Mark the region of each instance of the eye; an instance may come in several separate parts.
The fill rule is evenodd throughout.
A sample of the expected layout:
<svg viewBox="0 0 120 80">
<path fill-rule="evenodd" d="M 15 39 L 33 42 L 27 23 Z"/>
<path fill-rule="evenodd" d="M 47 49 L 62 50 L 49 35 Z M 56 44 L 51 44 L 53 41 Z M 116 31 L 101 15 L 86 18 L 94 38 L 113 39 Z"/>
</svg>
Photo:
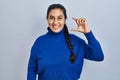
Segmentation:
<svg viewBox="0 0 120 80">
<path fill-rule="evenodd" d="M 54 17 L 52 16 L 50 16 L 49 19 L 54 19 Z"/>
<path fill-rule="evenodd" d="M 59 15 L 58 20 L 60 20 L 64 17 L 60 16 Z"/>
<path fill-rule="evenodd" d="M 58 19 L 62 19 L 60 16 Z"/>
</svg>

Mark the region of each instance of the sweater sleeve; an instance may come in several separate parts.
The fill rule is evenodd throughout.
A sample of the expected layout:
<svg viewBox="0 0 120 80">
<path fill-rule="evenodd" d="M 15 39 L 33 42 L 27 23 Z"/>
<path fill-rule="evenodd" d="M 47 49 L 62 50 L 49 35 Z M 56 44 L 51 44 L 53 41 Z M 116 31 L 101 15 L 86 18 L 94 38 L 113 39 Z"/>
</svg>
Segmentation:
<svg viewBox="0 0 120 80">
<path fill-rule="evenodd" d="M 38 40 L 36 40 L 31 49 L 31 52 L 28 64 L 28 68 L 27 75 L 27 80 L 36 80 L 37 68 L 37 60 L 38 46 Z"/>
<path fill-rule="evenodd" d="M 97 41 L 92 32 L 91 30 L 89 33 L 85 34 L 86 39 L 87 37 L 88 43 L 87 45 L 85 42 L 85 47 L 84 51 L 85 49 L 84 58 L 91 60 L 98 61 L 103 61 L 104 59 L 104 57 L 102 49 L 99 42 Z"/>
</svg>

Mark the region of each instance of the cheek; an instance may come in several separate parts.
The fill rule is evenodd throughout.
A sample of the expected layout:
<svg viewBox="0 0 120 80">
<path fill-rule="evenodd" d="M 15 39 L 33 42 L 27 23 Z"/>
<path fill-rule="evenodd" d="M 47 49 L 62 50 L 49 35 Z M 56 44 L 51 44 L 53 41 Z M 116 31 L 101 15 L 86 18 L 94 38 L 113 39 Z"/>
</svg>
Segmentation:
<svg viewBox="0 0 120 80">
<path fill-rule="evenodd" d="M 64 25 L 65 24 L 65 20 L 61 21 L 61 24 Z"/>
<path fill-rule="evenodd" d="M 50 25 L 54 23 L 53 22 L 52 20 L 48 20 L 48 24 Z"/>
</svg>

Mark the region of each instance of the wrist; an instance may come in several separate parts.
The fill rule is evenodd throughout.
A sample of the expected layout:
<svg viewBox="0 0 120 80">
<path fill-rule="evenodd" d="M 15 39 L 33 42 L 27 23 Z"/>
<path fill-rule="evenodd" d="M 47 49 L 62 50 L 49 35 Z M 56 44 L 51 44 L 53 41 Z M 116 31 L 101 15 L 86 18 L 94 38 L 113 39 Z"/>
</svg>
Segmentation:
<svg viewBox="0 0 120 80">
<path fill-rule="evenodd" d="M 90 29 L 89 29 L 85 31 L 84 30 L 84 34 L 86 34 L 90 32 Z"/>
</svg>

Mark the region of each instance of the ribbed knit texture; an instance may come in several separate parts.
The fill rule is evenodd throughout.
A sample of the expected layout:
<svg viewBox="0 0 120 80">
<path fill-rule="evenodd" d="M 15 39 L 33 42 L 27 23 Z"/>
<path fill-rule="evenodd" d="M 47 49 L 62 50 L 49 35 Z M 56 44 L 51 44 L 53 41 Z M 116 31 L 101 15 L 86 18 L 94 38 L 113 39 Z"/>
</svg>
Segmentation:
<svg viewBox="0 0 120 80">
<path fill-rule="evenodd" d="M 88 44 L 82 39 L 72 34 L 70 34 L 71 41 L 74 49 L 73 49 L 76 56 L 76 60 L 74 64 L 71 64 L 70 60 L 69 62 L 70 56 L 70 51 L 65 40 L 64 34 L 64 30 L 62 30 L 58 33 L 55 33 L 51 31 L 49 27 L 48 28 L 48 32 L 46 34 L 41 36 L 37 38 L 31 49 L 31 52 L 28 65 L 27 80 L 36 80 L 36 76 L 38 73 L 38 80 L 78 80 L 82 71 L 83 61 L 84 63 L 84 58 L 95 61 L 101 61 L 105 58 L 104 57 L 101 47 L 99 43 L 95 38 L 92 32 L 85 34 L 87 41 L 88 39 Z"/>
</svg>

